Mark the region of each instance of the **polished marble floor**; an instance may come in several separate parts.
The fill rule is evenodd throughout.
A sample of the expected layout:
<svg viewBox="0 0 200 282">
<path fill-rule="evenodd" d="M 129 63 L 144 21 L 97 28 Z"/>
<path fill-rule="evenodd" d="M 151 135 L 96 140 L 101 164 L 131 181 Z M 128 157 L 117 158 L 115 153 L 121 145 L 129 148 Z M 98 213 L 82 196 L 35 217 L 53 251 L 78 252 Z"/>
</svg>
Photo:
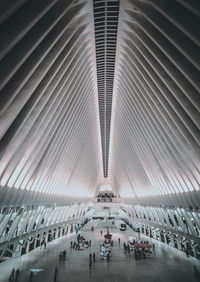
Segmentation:
<svg viewBox="0 0 200 282">
<path fill-rule="evenodd" d="M 70 248 L 70 242 L 76 240 L 76 235 L 74 234 L 57 239 L 47 244 L 47 249 L 39 248 L 19 258 L 9 260 L 0 264 L 0 282 L 8 281 L 9 275 L 13 267 L 21 269 L 18 282 L 26 282 L 30 281 L 39 282 L 54 282 L 55 267 L 58 266 L 58 281 L 61 282 L 91 282 L 122 282 L 134 281 L 141 282 L 169 282 L 174 281 L 179 282 L 192 282 L 199 281 L 194 272 L 193 268 L 194 264 L 200 271 L 200 262 L 191 257 L 187 258 L 185 254 L 171 247 L 157 241 L 152 241 L 155 245 L 155 258 L 146 258 L 136 259 L 133 251 L 129 254 L 124 252 L 123 247 L 123 242 L 128 242 L 128 236 L 131 234 L 137 237 L 130 229 L 125 232 L 121 231 L 115 226 L 109 226 L 109 230 L 113 235 L 114 244 L 112 250 L 112 255 L 109 261 L 100 258 L 99 253 L 99 245 L 103 240 L 103 236 L 100 232 L 101 229 L 105 235 L 107 222 L 96 225 L 95 232 L 86 226 L 82 234 L 89 240 L 91 240 L 91 247 L 80 250 L 74 250 Z M 59 261 L 59 253 L 65 249 L 67 250 L 66 261 Z M 95 253 L 96 260 L 89 266 L 89 253 Z M 40 269 L 41 271 L 36 273 L 30 280 L 30 269 Z M 143 240 L 148 240 L 148 238 L 142 237 Z M 120 238 L 120 246 L 117 239 Z"/>
</svg>

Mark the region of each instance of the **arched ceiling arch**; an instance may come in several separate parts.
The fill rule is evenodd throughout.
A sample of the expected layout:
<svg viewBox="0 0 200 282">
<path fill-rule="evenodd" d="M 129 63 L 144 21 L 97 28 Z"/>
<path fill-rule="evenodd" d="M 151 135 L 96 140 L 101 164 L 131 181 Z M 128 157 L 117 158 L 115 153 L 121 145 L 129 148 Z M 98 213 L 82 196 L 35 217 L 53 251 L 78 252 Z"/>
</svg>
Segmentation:
<svg viewBox="0 0 200 282">
<path fill-rule="evenodd" d="M 101 183 L 107 181 L 120 196 L 139 202 L 143 199 L 147 202 L 154 197 L 159 204 L 160 199 L 174 197 L 184 198 L 199 194 L 200 185 L 199 114 L 200 98 L 199 69 L 200 39 L 199 35 L 200 17 L 200 8 L 198 2 L 181 0 L 81 0 L 77 1 L 67 0 L 24 1 L 4 1 L 0 3 L 0 130 L 0 179 L 1 191 L 16 189 L 24 194 L 53 196 L 64 198 L 75 197 L 79 198 L 93 197 Z"/>
</svg>

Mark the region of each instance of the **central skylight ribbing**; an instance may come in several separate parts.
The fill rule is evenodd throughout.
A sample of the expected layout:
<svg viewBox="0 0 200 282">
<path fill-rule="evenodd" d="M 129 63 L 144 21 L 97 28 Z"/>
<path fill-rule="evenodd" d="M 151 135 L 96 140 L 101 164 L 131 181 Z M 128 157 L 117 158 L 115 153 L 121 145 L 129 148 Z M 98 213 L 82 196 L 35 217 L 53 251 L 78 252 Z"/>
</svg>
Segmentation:
<svg viewBox="0 0 200 282">
<path fill-rule="evenodd" d="M 108 176 L 108 162 L 109 152 L 110 130 L 112 103 L 113 86 L 115 63 L 116 44 L 117 38 L 118 21 L 119 9 L 119 0 L 115 1 L 107 0 L 103 1 L 99 0 L 94 0 L 94 14 L 95 34 L 96 52 L 97 74 L 99 105 L 100 120 L 101 136 L 102 147 L 103 163 L 104 177 L 107 178 Z"/>
</svg>

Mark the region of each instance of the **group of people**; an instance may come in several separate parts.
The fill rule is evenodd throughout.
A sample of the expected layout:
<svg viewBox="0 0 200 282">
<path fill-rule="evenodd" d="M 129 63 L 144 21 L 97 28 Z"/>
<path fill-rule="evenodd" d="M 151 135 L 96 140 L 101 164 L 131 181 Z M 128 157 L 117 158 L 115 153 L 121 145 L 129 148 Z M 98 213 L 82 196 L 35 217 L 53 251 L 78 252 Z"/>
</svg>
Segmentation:
<svg viewBox="0 0 200 282">
<path fill-rule="evenodd" d="M 78 242 L 71 242 L 71 248 L 75 249 L 76 250 L 80 250 L 80 243 Z"/>
<path fill-rule="evenodd" d="M 149 241 L 142 241 L 139 243 L 144 244 L 149 244 Z M 137 241 L 136 242 L 137 244 Z"/>
<path fill-rule="evenodd" d="M 18 270 L 18 267 L 16 271 L 15 268 L 13 268 L 10 275 L 9 280 L 10 281 L 15 281 L 13 280 L 17 281 L 20 273 L 19 268 Z"/>
<path fill-rule="evenodd" d="M 129 243 L 126 245 L 126 243 L 124 241 L 123 248 L 124 246 L 124 251 L 130 253 L 130 249 L 131 251 Z"/>
<path fill-rule="evenodd" d="M 154 242 L 153 244 L 149 243 L 149 241 L 144 241 L 140 240 L 138 241 L 134 240 L 131 242 L 126 243 L 128 244 L 124 243 L 123 242 L 124 251 L 130 253 L 131 249 L 132 251 L 136 243 L 137 244 L 141 244 L 152 245 L 152 248 L 154 252 L 155 250 L 155 246 Z M 120 244 L 120 240 L 118 239 L 119 244 Z"/>
<path fill-rule="evenodd" d="M 81 241 L 77 239 L 77 243 L 76 241 L 72 242 L 72 240 L 70 244 L 71 250 L 72 248 L 76 250 L 80 250 L 81 248 L 81 244 L 84 244 L 86 247 L 90 247 L 91 245 L 91 240 L 87 241 L 83 240 L 85 241 Z"/>
<path fill-rule="evenodd" d="M 59 255 L 59 259 L 61 260 L 65 260 L 67 252 L 66 251 L 66 250 L 62 251 L 61 251 Z"/>
<path fill-rule="evenodd" d="M 107 259 L 107 261 L 109 261 L 111 250 L 112 250 L 111 245 L 109 242 L 105 242 L 102 244 L 100 244 L 100 256 Z"/>
<path fill-rule="evenodd" d="M 94 264 L 95 262 L 95 257 L 96 257 L 95 253 L 91 254 L 90 252 L 89 257 L 89 265 L 91 268 L 92 264 L 92 260 Z"/>
</svg>

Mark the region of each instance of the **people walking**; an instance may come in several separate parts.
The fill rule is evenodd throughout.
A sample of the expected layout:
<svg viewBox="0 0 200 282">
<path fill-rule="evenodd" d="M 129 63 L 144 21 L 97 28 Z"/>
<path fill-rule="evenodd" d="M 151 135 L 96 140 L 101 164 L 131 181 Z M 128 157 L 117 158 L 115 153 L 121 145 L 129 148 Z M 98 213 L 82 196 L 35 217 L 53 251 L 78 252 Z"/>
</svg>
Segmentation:
<svg viewBox="0 0 200 282">
<path fill-rule="evenodd" d="M 120 246 L 120 238 L 118 238 L 118 242 Z"/>
</svg>

